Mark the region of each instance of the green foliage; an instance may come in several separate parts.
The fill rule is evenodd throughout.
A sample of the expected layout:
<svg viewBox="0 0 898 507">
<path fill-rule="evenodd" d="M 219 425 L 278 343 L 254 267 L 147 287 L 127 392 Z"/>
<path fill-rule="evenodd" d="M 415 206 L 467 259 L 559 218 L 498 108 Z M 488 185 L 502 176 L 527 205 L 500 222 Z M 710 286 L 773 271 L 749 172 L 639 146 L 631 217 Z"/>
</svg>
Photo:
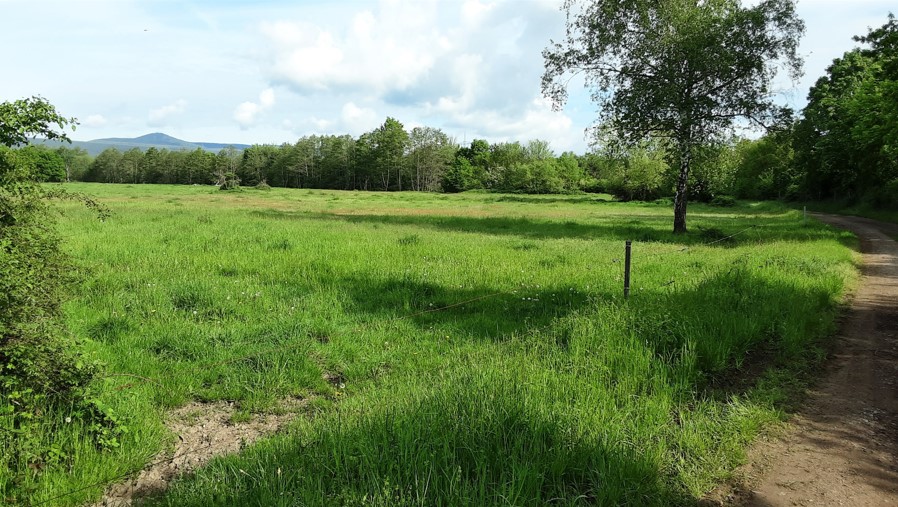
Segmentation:
<svg viewBox="0 0 898 507">
<path fill-rule="evenodd" d="M 62 158 L 65 170 L 65 181 L 79 181 L 83 179 L 87 173 L 92 162 L 92 158 L 87 151 L 81 148 L 69 148 L 64 146 L 56 149 L 55 152 Z"/>
<path fill-rule="evenodd" d="M 864 200 L 874 209 L 898 211 L 898 177 L 875 189 L 871 189 L 865 196 Z"/>
<path fill-rule="evenodd" d="M 0 154 L 0 297 L 0 445 L 4 450 L 0 455 L 0 470 L 35 470 L 70 462 L 73 458 L 74 448 L 63 441 L 46 436 L 54 424 L 64 417 L 85 426 L 83 434 L 103 448 L 116 446 L 124 426 L 94 398 L 91 384 L 98 367 L 82 358 L 80 343 L 73 339 L 61 322 L 60 304 L 68 292 L 66 288 L 74 282 L 74 267 L 61 249 L 47 202 L 52 197 L 76 197 L 44 189 L 33 182 L 28 164 L 18 165 L 18 152 L 8 151 Z"/>
<path fill-rule="evenodd" d="M 35 97 L 0 103 L 0 146 L 8 146 L 26 145 L 31 137 L 43 137 L 47 139 L 69 140 L 64 131 L 67 126 L 75 127 L 78 121 L 73 118 L 66 118 L 57 113 L 55 107 L 42 97 L 36 96 Z"/>
<path fill-rule="evenodd" d="M 757 140 L 745 140 L 738 142 L 734 148 L 737 163 L 733 181 L 733 193 L 744 199 L 794 199 L 798 197 L 803 182 L 799 173 L 794 166 L 793 133 L 790 129 L 770 133 Z"/>
<path fill-rule="evenodd" d="M 734 193 L 735 175 L 739 161 L 737 153 L 733 146 L 734 140 L 726 141 L 697 147 L 694 154 L 693 168 L 689 177 L 689 194 L 691 199 L 703 202 L 709 202 L 719 195 L 728 195 Z"/>
<path fill-rule="evenodd" d="M 71 337 L 61 320 L 61 305 L 71 285 L 76 281 L 74 266 L 61 249 L 54 221 L 47 201 L 53 198 L 78 199 L 99 210 L 99 205 L 89 198 L 40 186 L 40 181 L 61 181 L 66 178 L 65 162 L 59 152 L 29 146 L 14 151 L 0 145 L 0 450 L 0 494 L 16 503 L 18 491 L 10 491 L 9 471 L 19 472 L 11 484 L 19 484 L 27 473 L 34 474 L 43 468 L 68 464 L 74 459 L 75 447 L 56 437 L 57 425 L 63 414 L 67 423 L 74 421 L 84 426 L 84 435 L 102 448 L 115 447 L 124 429 L 115 416 L 94 398 L 91 383 L 97 371 L 96 365 L 88 363 L 80 353 L 80 344 Z M 41 100 L 0 104 L 0 142 L 7 144 L 21 142 L 26 135 L 39 134 L 51 138 L 64 138 L 63 134 L 53 132 L 49 125 L 55 123 L 62 127 L 75 121 L 59 117 L 51 105 Z"/>
<path fill-rule="evenodd" d="M 442 177 L 441 187 L 444 192 L 454 193 L 473 189 L 484 188 L 484 175 L 482 170 L 478 170 L 470 161 L 467 157 L 457 156 L 453 162 L 444 173 Z"/>
<path fill-rule="evenodd" d="M 535 194 L 554 194 L 567 193 L 579 189 L 579 168 L 574 160 L 572 166 L 569 158 L 561 162 L 551 158 L 515 164 L 509 167 L 501 167 L 496 170 L 496 179 L 493 189 L 503 192 L 515 192 Z"/>
<path fill-rule="evenodd" d="M 0 341 L 0 367 L 7 382 L 22 382 L 21 389 L 33 389 L 40 393 L 57 392 L 67 393 L 78 381 L 70 383 L 62 375 L 57 379 L 57 368 L 68 362 L 67 343 L 58 322 L 59 310 L 65 288 L 72 280 L 73 269 L 62 252 L 46 202 L 47 192 L 35 183 L 28 165 L 18 165 L 20 158 L 15 151 L 0 152 L 0 255 L 3 259 L 0 263 Z"/>
<path fill-rule="evenodd" d="M 33 180 L 40 182 L 61 182 L 66 180 L 66 162 L 59 152 L 51 150 L 43 146 L 36 146 L 31 145 L 13 150 L 0 145 L 1 156 L 6 160 L 1 164 L 6 167 L 17 167 L 28 173 Z"/>
<path fill-rule="evenodd" d="M 734 197 L 725 195 L 716 195 L 710 202 L 711 206 L 726 207 L 735 207 L 738 201 Z"/>
<path fill-rule="evenodd" d="M 737 1 L 684 2 L 679 0 L 607 0 L 581 1 L 572 0 L 564 3 L 568 21 L 567 35 L 561 43 L 552 43 L 543 53 L 546 68 L 542 81 L 543 93 L 559 106 L 567 99 L 568 73 L 582 72 L 593 99 L 599 104 L 600 141 L 617 142 L 632 146 L 651 138 L 667 139 L 668 158 L 677 170 L 674 231 L 686 232 L 686 208 L 689 172 L 700 148 L 718 141 L 731 131 L 736 118 L 745 118 L 754 123 L 782 123 L 791 113 L 773 103 L 769 89 L 771 80 L 781 66 L 788 69 L 793 78 L 799 76 L 802 63 L 796 49 L 805 24 L 796 17 L 794 0 L 770 0 L 745 8 Z"/>
<path fill-rule="evenodd" d="M 876 194 L 888 182 L 898 177 L 898 85 L 898 21 L 892 15 L 884 26 L 854 39 L 867 45 L 866 49 L 857 48 L 845 53 L 843 57 L 836 59 L 811 89 L 803 116 L 795 130 L 795 159 L 798 169 L 804 177 L 803 192 L 805 196 L 814 199 L 846 198 L 856 201 L 867 193 Z"/>
<path fill-rule="evenodd" d="M 446 169 L 453 161 L 458 146 L 441 130 L 428 127 L 414 127 L 409 135 L 409 160 L 411 185 L 410 189 L 420 191 L 436 191 L 440 189 L 440 182 Z"/>
<path fill-rule="evenodd" d="M 670 194 L 669 190 L 671 187 L 666 178 L 670 171 L 668 164 L 664 161 L 664 154 L 658 147 L 647 144 L 642 146 L 634 147 L 622 152 L 593 153 L 583 157 L 582 163 L 586 170 L 594 179 L 590 190 L 609 193 L 623 201 L 639 200 L 648 201 Z"/>
<path fill-rule="evenodd" d="M 240 189 L 240 180 L 236 173 L 232 172 L 227 172 L 222 175 L 222 179 L 219 185 L 219 190 L 224 191 L 231 191 Z"/>
</svg>

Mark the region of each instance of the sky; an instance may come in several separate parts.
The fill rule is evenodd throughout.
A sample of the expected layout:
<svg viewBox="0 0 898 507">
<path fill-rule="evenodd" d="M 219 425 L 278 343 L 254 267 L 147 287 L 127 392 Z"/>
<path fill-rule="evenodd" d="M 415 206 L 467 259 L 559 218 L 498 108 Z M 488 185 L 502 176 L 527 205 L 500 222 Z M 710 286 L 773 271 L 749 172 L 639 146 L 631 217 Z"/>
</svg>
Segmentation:
<svg viewBox="0 0 898 507">
<path fill-rule="evenodd" d="M 77 140 L 136 136 L 159 131 L 190 142 L 282 144 L 310 134 L 361 134 L 382 124 L 387 116 L 398 119 L 408 129 L 419 126 L 438 127 L 464 145 L 477 137 L 493 142 L 547 139 L 556 152 L 588 150 L 586 132 L 597 112 L 581 82 L 572 82 L 570 99 L 562 111 L 553 111 L 540 92 L 543 47 L 564 34 L 565 17 L 558 0 L 304 0 L 217 1 L 115 0 L 0 0 L 0 48 L 5 49 L 0 79 L 0 102 L 39 94 L 54 104 L 62 115 L 76 117 L 81 123 L 71 137 Z M 851 38 L 884 24 L 895 0 L 798 0 L 798 12 L 807 25 L 800 52 L 805 59 L 805 76 L 795 84 L 784 77 L 777 80 L 778 101 L 799 110 L 805 105 L 808 90 L 834 59 L 857 45 Z"/>
</svg>

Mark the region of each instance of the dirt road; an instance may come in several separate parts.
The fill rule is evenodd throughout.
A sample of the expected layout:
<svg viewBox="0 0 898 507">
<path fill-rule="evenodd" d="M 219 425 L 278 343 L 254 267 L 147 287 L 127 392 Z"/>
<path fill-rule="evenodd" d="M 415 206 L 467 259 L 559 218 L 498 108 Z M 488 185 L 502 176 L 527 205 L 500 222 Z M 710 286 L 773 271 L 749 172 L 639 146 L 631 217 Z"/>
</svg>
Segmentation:
<svg viewBox="0 0 898 507">
<path fill-rule="evenodd" d="M 863 261 L 860 285 L 842 326 L 834 358 L 799 415 L 795 419 L 791 431 L 781 441 L 768 443 L 769 464 L 759 484 L 753 487 L 745 506 L 898 506 L 898 244 L 891 237 L 898 235 L 898 226 L 855 217 L 815 215 L 821 221 L 854 232 L 860 238 Z"/>
</svg>

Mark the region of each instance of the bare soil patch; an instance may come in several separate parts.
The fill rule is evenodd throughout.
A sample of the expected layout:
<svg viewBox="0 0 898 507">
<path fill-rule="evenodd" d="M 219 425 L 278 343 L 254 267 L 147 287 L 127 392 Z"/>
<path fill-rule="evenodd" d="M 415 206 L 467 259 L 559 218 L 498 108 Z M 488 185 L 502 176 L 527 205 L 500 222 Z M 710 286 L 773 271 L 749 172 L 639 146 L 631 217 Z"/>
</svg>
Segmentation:
<svg viewBox="0 0 898 507">
<path fill-rule="evenodd" d="M 262 437 L 275 433 L 296 416 L 296 412 L 305 405 L 305 400 L 290 400 L 283 403 L 284 414 L 257 415 L 250 421 L 236 423 L 231 420 L 236 410 L 232 403 L 225 402 L 205 403 L 193 402 L 170 412 L 166 418 L 166 425 L 177 437 L 172 450 L 161 453 L 147 467 L 134 477 L 108 487 L 103 497 L 94 507 L 112 507 L 131 506 L 141 499 L 164 492 L 174 479 L 201 466 L 216 456 L 238 452 L 246 446 Z"/>
<path fill-rule="evenodd" d="M 810 393 L 807 401 L 782 435 L 762 440 L 751 450 L 749 462 L 739 473 L 740 483 L 724 494 L 718 492 L 702 502 L 707 505 L 784 506 L 836 505 L 857 506 L 898 506 L 898 244 L 890 236 L 895 234 L 898 227 L 863 218 L 825 215 L 814 215 L 822 221 L 854 232 L 860 238 L 863 278 L 842 324 L 835 350 L 821 381 Z"/>
</svg>

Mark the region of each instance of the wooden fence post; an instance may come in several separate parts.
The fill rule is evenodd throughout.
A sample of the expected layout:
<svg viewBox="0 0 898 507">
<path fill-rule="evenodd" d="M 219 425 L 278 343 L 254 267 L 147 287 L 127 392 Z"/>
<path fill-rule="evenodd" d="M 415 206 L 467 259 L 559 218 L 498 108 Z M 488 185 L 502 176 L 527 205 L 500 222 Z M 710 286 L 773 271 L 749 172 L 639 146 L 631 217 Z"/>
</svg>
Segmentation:
<svg viewBox="0 0 898 507">
<path fill-rule="evenodd" d="M 625 299 L 629 299 L 630 289 L 630 278 L 631 256 L 631 240 L 627 240 L 625 246 L 625 262 L 624 285 L 624 295 Z"/>
</svg>

